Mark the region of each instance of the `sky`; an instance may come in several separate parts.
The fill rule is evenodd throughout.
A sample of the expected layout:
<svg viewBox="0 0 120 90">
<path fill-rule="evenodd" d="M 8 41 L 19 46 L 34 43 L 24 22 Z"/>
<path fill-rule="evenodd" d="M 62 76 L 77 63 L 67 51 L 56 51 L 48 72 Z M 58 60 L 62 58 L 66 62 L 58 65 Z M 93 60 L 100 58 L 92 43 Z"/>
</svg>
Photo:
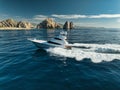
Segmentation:
<svg viewBox="0 0 120 90">
<path fill-rule="evenodd" d="M 53 18 L 55 21 L 63 24 L 66 21 L 73 21 L 74 24 L 78 26 L 95 27 L 99 27 L 116 28 L 120 28 L 120 0 L 0 0 L 0 21 L 8 18 L 12 18 L 19 21 L 20 20 L 28 21 L 34 23 L 39 23 L 46 18 Z"/>
</svg>

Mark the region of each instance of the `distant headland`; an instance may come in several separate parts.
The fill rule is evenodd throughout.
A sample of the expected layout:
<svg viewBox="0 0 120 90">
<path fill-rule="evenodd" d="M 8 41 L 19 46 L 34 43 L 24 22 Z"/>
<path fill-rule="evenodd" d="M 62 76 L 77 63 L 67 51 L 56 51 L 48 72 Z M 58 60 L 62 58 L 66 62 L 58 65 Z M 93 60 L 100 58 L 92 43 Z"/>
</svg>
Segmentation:
<svg viewBox="0 0 120 90">
<path fill-rule="evenodd" d="M 74 27 L 73 26 L 73 22 L 66 21 L 64 25 L 61 24 L 56 22 L 52 19 L 50 18 L 48 18 L 44 20 L 43 21 L 36 25 L 33 24 L 29 22 L 23 21 L 17 21 L 13 19 L 9 19 L 1 21 L 0 24 L 0 30 L 4 30 L 8 29 L 12 30 L 17 29 L 42 29 L 40 28 L 47 29 L 73 29 Z"/>
<path fill-rule="evenodd" d="M 4 20 L 0 22 L 0 28 L 1 30 L 6 29 L 30 29 L 35 27 L 29 22 L 21 21 L 18 22 L 12 19 L 6 19 L 8 20 Z"/>
</svg>

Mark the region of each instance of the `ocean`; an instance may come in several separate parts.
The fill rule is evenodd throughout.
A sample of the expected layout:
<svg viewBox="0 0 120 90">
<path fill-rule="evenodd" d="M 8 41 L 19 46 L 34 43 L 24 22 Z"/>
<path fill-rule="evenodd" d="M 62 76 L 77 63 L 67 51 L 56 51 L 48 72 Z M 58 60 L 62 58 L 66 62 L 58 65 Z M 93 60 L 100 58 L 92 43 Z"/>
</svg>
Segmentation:
<svg viewBox="0 0 120 90">
<path fill-rule="evenodd" d="M 0 30 L 0 90 L 119 90 L 120 88 L 120 30 L 118 29 L 104 29 L 100 28 L 102 29 L 87 29 L 69 30 L 68 33 L 68 42 L 72 44 L 78 48 L 73 48 L 70 50 L 68 50 L 60 48 L 51 48 L 44 50 L 39 49 L 32 43 L 28 40 L 26 39 L 30 38 L 33 38 L 45 40 L 48 40 L 56 35 L 59 35 L 60 30 L 48 30 L 44 29 L 38 30 Z M 80 48 L 80 47 L 84 47 L 85 48 Z"/>
</svg>

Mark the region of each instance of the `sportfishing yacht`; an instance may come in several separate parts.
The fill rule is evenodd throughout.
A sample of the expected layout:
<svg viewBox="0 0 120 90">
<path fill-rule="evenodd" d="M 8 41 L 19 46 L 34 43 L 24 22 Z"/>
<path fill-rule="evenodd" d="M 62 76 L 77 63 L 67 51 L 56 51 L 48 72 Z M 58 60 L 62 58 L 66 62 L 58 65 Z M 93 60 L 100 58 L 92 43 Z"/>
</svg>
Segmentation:
<svg viewBox="0 0 120 90">
<path fill-rule="evenodd" d="M 67 32 L 60 32 L 60 35 L 50 39 L 49 41 L 42 40 L 34 39 L 27 39 L 29 40 L 35 44 L 38 48 L 45 49 L 55 47 L 59 47 L 67 49 L 71 49 L 71 47 L 69 43 L 67 41 Z"/>
</svg>

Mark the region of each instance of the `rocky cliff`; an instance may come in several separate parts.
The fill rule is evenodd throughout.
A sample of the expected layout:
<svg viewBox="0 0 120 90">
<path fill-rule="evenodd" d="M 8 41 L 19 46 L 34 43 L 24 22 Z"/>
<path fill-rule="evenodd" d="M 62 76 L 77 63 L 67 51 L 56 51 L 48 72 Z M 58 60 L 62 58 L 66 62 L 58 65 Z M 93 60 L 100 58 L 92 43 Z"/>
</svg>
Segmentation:
<svg viewBox="0 0 120 90">
<path fill-rule="evenodd" d="M 18 22 L 12 19 L 6 19 L 8 20 L 4 20 L 0 22 L 0 28 L 23 28 L 28 29 L 33 28 L 33 25 L 32 24 L 28 22 L 24 22 L 22 21 Z"/>
<path fill-rule="evenodd" d="M 46 19 L 39 24 L 37 26 L 38 30 L 40 28 L 50 29 L 61 28 L 61 25 L 57 23 L 52 19 L 50 18 L 48 18 Z"/>
<path fill-rule="evenodd" d="M 70 22 L 70 29 L 73 29 L 74 27 L 74 26 L 73 22 Z"/>
<path fill-rule="evenodd" d="M 73 29 L 73 22 L 66 21 L 64 25 L 63 24 L 63 29 Z"/>
<path fill-rule="evenodd" d="M 17 23 L 17 27 L 20 28 L 33 28 L 33 25 L 32 24 L 28 22 L 21 21 Z"/>
</svg>

